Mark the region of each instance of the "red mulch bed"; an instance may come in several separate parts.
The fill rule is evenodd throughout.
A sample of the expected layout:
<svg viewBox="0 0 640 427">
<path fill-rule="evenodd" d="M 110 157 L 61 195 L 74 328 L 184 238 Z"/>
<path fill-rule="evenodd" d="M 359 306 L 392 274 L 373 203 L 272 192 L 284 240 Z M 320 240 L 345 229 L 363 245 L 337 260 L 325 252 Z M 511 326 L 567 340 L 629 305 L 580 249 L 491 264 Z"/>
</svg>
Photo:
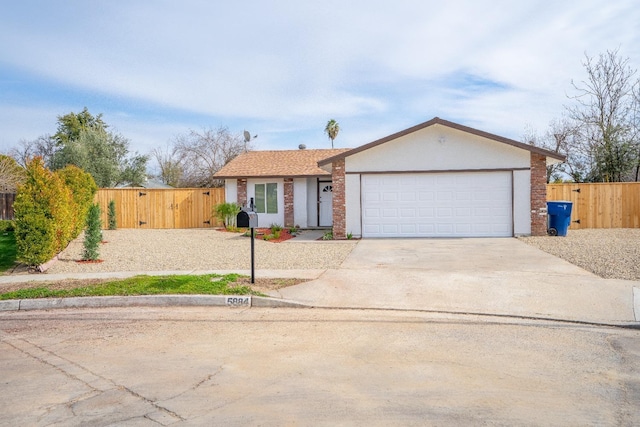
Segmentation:
<svg viewBox="0 0 640 427">
<path fill-rule="evenodd" d="M 276 238 L 266 240 L 273 243 L 277 243 L 288 240 L 294 237 L 290 234 L 288 230 L 282 229 L 280 232 L 280 236 L 277 240 Z M 272 233 L 270 228 L 256 228 L 255 231 L 257 239 L 263 239 L 264 241 L 264 236 L 270 235 Z"/>
</svg>

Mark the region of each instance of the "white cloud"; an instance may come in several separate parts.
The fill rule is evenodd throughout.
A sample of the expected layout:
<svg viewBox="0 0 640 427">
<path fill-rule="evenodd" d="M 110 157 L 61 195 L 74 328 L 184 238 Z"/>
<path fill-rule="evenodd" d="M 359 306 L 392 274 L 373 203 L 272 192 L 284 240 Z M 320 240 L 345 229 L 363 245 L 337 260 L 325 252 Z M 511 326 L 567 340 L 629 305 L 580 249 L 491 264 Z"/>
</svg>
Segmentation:
<svg viewBox="0 0 640 427">
<path fill-rule="evenodd" d="M 510 137 L 519 137 L 526 122 L 543 129 L 565 104 L 571 78 L 580 79 L 584 51 L 594 54 L 619 47 L 623 55 L 630 56 L 635 67 L 640 63 L 640 10 L 633 0 L 563 2 L 541 1 L 401 1 L 379 4 L 375 2 L 259 2 L 155 1 L 80 3 L 32 4 L 28 1 L 0 7 L 0 37 L 13 43 L 0 44 L 0 87 L 3 68 L 49 85 L 72 88 L 76 98 L 47 99 L 46 106 L 19 102 L 20 109 L 0 104 L 0 111 L 6 112 L 0 145 L 20 134 L 26 138 L 45 125 L 28 127 L 30 111 L 53 111 L 46 132 L 55 132 L 55 116 L 87 105 L 93 113 L 126 110 L 127 116 L 113 115 L 113 125 L 143 149 L 189 129 L 224 124 L 237 127 L 251 127 L 263 136 L 260 143 L 267 147 L 290 146 L 305 138 L 319 138 L 307 146 L 325 143 L 321 131 L 328 118 L 337 118 L 345 130 L 340 137 L 356 146 L 438 115 Z M 139 111 L 156 111 L 162 118 Z"/>
</svg>

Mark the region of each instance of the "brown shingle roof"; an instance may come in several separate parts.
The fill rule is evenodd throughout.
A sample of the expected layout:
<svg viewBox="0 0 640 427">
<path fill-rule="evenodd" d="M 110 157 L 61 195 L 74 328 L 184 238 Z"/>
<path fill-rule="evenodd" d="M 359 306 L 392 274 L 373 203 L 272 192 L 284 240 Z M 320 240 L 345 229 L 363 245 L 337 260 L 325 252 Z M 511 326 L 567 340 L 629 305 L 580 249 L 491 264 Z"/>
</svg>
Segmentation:
<svg viewBox="0 0 640 427">
<path fill-rule="evenodd" d="M 338 155 L 350 149 L 305 149 L 300 150 L 260 151 L 251 151 L 242 153 L 218 171 L 214 176 L 220 179 L 261 177 L 292 177 L 325 176 L 330 174 L 317 166 L 318 162 L 326 158 Z"/>
</svg>

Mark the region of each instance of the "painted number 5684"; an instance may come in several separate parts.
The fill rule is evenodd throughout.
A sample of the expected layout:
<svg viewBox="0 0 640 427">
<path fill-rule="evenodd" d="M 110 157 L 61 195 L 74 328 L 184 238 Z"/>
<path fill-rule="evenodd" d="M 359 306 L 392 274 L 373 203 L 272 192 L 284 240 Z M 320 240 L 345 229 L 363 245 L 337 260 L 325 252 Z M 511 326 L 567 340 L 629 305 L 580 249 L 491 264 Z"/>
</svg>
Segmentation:
<svg viewBox="0 0 640 427">
<path fill-rule="evenodd" d="M 251 306 L 251 297 L 249 296 L 226 296 L 225 301 L 226 305 L 235 307 L 242 306 Z"/>
</svg>

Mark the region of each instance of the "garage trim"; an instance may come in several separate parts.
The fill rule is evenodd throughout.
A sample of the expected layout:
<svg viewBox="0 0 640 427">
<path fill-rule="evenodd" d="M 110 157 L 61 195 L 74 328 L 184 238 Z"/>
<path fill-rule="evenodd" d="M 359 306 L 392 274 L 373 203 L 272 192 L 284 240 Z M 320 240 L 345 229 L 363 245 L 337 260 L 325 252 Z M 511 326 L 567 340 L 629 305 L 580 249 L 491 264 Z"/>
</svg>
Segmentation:
<svg viewBox="0 0 640 427">
<path fill-rule="evenodd" d="M 528 171 L 531 169 L 528 167 L 521 168 L 510 168 L 488 169 L 462 169 L 434 170 L 414 170 L 396 171 L 392 170 L 378 171 L 349 171 L 345 172 L 347 175 L 352 174 L 366 175 L 383 174 L 412 174 L 445 173 L 460 173 L 483 172 L 503 172 L 524 171 Z"/>
</svg>

